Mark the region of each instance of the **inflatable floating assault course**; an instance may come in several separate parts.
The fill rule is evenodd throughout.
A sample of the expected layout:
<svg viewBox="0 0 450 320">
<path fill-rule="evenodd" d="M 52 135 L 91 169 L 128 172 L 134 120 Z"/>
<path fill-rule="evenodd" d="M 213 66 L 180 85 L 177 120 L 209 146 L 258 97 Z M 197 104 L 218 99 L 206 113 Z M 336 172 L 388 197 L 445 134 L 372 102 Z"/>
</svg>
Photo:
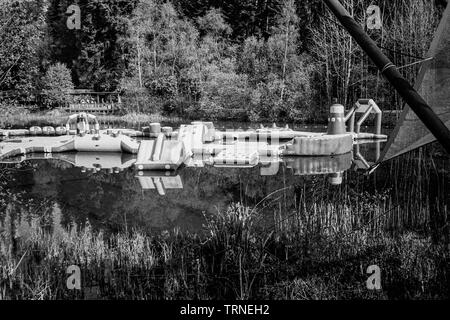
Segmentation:
<svg viewBox="0 0 450 320">
<path fill-rule="evenodd" d="M 158 123 L 152 123 L 141 131 L 129 129 L 114 129 L 100 130 L 100 126 L 95 116 L 84 113 L 71 115 L 65 125 L 55 128 L 47 126 L 16 130 L 0 130 L 0 161 L 5 162 L 14 159 L 56 158 L 75 164 L 81 153 L 87 163 L 93 162 L 89 157 L 97 159 L 101 155 L 103 166 L 107 158 L 107 169 L 113 172 L 119 172 L 126 167 L 134 166 L 140 177 L 145 177 L 147 171 L 176 171 L 181 165 L 194 166 L 202 166 L 206 163 L 219 167 L 248 167 L 266 163 L 276 163 L 273 159 L 286 158 L 297 158 L 294 172 L 298 173 L 303 171 L 323 173 L 320 169 L 321 163 L 329 162 L 330 157 L 338 159 L 347 154 L 351 154 L 355 146 L 361 143 L 387 141 L 387 136 L 381 134 L 381 111 L 373 100 L 359 100 L 346 116 L 342 105 L 334 104 L 330 109 L 329 123 L 327 132 L 320 133 L 295 131 L 288 127 L 282 128 L 277 127 L 243 131 L 217 131 L 212 122 L 193 122 L 188 125 L 182 125 L 176 131 L 171 127 L 163 127 Z M 372 112 L 376 114 L 376 133 L 361 133 L 360 129 L 362 124 Z M 78 165 L 86 169 L 91 167 L 95 170 L 101 169 L 102 164 L 94 165 Z M 269 173 L 277 168 L 263 166 L 262 171 Z M 355 125 L 356 114 L 364 114 Z M 128 155 L 129 160 L 123 162 L 124 155 Z M 314 162 L 319 168 L 309 168 Z M 71 127 L 71 122 L 75 122 L 75 128 Z M 346 122 L 350 128 L 348 132 Z"/>
</svg>

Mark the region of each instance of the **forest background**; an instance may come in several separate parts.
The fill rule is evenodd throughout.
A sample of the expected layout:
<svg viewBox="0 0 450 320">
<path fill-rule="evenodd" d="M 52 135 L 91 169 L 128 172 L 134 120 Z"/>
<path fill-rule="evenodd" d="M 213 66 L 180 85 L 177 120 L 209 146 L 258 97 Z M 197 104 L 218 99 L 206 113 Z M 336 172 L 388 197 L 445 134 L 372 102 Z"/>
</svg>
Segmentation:
<svg viewBox="0 0 450 320">
<path fill-rule="evenodd" d="M 372 98 L 385 110 L 402 110 L 403 102 L 360 48 L 319 0 L 167 0 L 0 0 L 0 108 L 55 109 L 73 98 L 66 93 L 75 88 L 121 93 L 124 113 L 144 113 L 214 120 L 321 122 L 326 120 L 328 108 L 334 99 L 348 107 L 359 98 Z M 425 0 L 341 0 L 342 3 L 400 69 L 403 75 L 413 82 L 420 67 L 420 61 L 424 59 L 446 2 Z M 381 8 L 382 29 L 368 30 L 366 24 L 370 4 Z M 80 7 L 81 29 L 70 30 L 67 26 L 67 8 L 74 3 Z"/>
</svg>

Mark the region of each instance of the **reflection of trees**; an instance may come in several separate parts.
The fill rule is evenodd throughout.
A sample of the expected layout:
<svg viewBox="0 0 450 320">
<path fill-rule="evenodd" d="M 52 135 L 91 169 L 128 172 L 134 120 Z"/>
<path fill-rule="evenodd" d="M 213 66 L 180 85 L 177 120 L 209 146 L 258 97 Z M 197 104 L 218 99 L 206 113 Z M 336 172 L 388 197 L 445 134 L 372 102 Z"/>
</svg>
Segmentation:
<svg viewBox="0 0 450 320">
<path fill-rule="evenodd" d="M 251 204 L 260 200 L 266 193 L 266 189 L 277 188 L 277 178 L 267 179 L 259 176 L 258 169 L 243 170 L 210 168 L 199 169 L 191 168 L 185 168 L 179 172 L 184 188 L 180 190 L 167 190 L 167 196 L 160 196 L 153 190 L 143 191 L 132 169 L 115 175 L 104 172 L 82 174 L 79 168 L 70 167 L 65 170 L 61 170 L 60 161 L 40 161 L 35 163 L 36 170 L 26 176 L 21 176 L 21 187 L 31 190 L 30 198 L 43 199 L 55 197 L 60 202 L 65 221 L 74 220 L 82 224 L 88 219 L 92 220 L 94 225 L 112 227 L 122 226 L 126 220 L 128 226 L 152 226 L 158 228 L 165 228 L 184 225 L 193 227 L 202 225 L 203 213 L 214 214 L 220 208 L 224 208 L 231 202 L 238 201 L 243 197 Z"/>
<path fill-rule="evenodd" d="M 67 170 L 65 169 L 73 168 L 73 165 L 70 163 L 65 161 L 55 160 L 50 160 L 49 162 L 53 168 L 54 167 L 56 169 Z"/>
</svg>

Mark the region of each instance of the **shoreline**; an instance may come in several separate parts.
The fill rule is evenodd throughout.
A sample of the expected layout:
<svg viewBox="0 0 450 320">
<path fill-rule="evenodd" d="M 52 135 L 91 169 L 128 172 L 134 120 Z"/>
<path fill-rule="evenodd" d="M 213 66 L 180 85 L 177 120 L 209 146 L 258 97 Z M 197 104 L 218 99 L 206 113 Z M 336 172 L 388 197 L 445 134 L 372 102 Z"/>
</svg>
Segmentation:
<svg viewBox="0 0 450 320">
<path fill-rule="evenodd" d="M 5 128 L 13 126 L 22 126 L 32 123 L 37 123 L 49 125 L 60 125 L 65 124 L 70 114 L 65 112 L 53 111 L 48 112 L 32 112 L 12 114 L 8 114 L 0 120 L 0 127 Z M 164 116 L 160 114 L 148 114 L 131 112 L 124 115 L 96 115 L 99 122 L 104 123 L 123 123 L 131 125 L 156 122 L 168 122 L 170 123 L 184 121 L 181 118 Z"/>
<path fill-rule="evenodd" d="M 0 103 L 0 112 L 4 115 L 0 119 L 0 129 L 16 129 L 31 125 L 44 126 L 55 126 L 64 125 L 71 113 L 57 109 L 51 110 L 31 110 L 26 107 L 9 107 L 3 108 Z M 140 113 L 132 111 L 122 115 L 106 114 L 100 114 L 96 115 L 99 122 L 106 125 L 115 124 L 120 123 L 129 126 L 135 127 L 143 124 L 147 125 L 154 122 L 165 124 L 176 124 L 189 123 L 193 121 L 212 121 L 208 119 L 194 119 L 189 117 L 171 116 L 163 115 L 159 113 Z M 301 122 L 284 119 L 253 121 L 246 119 L 218 119 L 213 121 L 216 124 L 234 124 L 235 129 L 242 129 L 245 127 L 251 128 L 258 127 L 262 124 L 267 127 L 271 127 L 275 123 L 280 127 L 287 125 L 292 128 L 302 128 L 310 126 L 327 126 L 327 121 L 322 120 Z M 397 122 L 397 115 L 390 113 L 385 113 L 383 117 L 383 129 L 390 129 L 394 128 Z M 369 124 L 363 127 L 369 128 L 373 125 L 369 121 Z"/>
</svg>

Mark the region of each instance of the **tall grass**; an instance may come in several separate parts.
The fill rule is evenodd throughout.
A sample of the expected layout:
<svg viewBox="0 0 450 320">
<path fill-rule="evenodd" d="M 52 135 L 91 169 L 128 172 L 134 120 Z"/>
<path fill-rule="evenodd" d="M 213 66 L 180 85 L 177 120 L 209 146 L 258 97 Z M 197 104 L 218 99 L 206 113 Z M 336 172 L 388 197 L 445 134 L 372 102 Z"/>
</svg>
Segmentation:
<svg viewBox="0 0 450 320">
<path fill-rule="evenodd" d="M 238 204 L 206 220 L 204 236 L 175 231 L 154 235 L 148 235 L 136 230 L 129 233 L 106 235 L 101 231 L 94 231 L 88 223 L 84 226 L 71 225 L 63 228 L 60 223 L 60 211 L 56 206 L 52 212 L 52 225 L 43 225 L 43 219 L 25 212 L 15 213 L 17 208 L 9 207 L 1 225 L 1 268 L 0 293 L 2 299 L 80 299 L 84 298 L 131 299 L 287 299 L 414 298 L 448 298 L 449 288 L 448 247 L 441 243 L 433 243 L 430 237 L 411 232 L 400 233 L 394 237 L 384 231 L 380 224 L 360 223 L 352 215 L 354 208 L 318 204 L 309 215 L 294 215 L 284 220 L 276 219 L 272 227 L 258 225 L 258 213 Z M 366 268 L 374 263 L 382 269 L 383 291 L 373 292 L 365 289 Z M 82 291 L 69 291 L 66 286 L 66 268 L 71 265 L 79 265 L 82 271 Z M 382 212 L 386 208 L 380 204 L 373 207 L 374 212 Z"/>
</svg>

